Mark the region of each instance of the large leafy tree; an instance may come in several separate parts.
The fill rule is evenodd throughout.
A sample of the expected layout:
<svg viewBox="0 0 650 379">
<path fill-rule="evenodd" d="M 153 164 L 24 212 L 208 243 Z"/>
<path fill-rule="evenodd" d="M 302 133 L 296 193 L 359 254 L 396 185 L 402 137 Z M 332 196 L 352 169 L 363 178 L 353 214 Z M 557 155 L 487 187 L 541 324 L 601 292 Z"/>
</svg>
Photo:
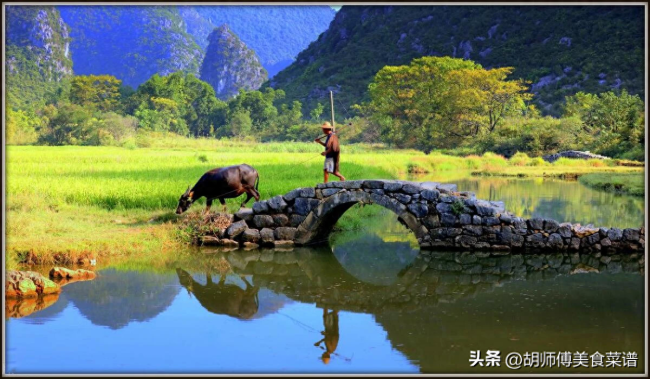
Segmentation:
<svg viewBox="0 0 650 379">
<path fill-rule="evenodd" d="M 482 133 L 489 133 L 495 130 L 506 115 L 521 110 L 529 96 L 523 93 L 526 89 L 522 81 L 507 81 L 505 77 L 512 72 L 512 68 L 504 68 L 487 70 L 473 61 L 446 57 L 421 57 L 413 60 L 409 65 L 399 66 L 386 66 L 378 72 L 369 87 L 370 103 L 366 105 L 376 123 L 380 126 L 383 139 L 387 142 L 396 144 L 400 147 L 410 147 L 419 149 L 427 153 L 436 148 L 447 148 L 459 145 L 464 139 L 474 137 Z"/>
<path fill-rule="evenodd" d="M 159 129 L 176 131 L 182 134 L 190 133 L 195 136 L 205 136 L 212 135 L 217 128 L 223 126 L 224 120 L 222 114 L 226 104 L 216 98 L 214 90 L 209 84 L 197 79 L 194 75 L 177 72 L 166 76 L 153 75 L 147 82 L 143 83 L 133 95 L 127 101 L 127 107 L 150 129 Z M 161 123 L 165 125 L 157 125 Z"/>
<path fill-rule="evenodd" d="M 121 91 L 121 80 L 109 75 L 89 75 L 87 76 L 81 75 L 79 76 L 74 76 L 71 81 L 70 96 L 70 101 L 76 104 L 86 107 L 90 107 L 102 111 L 116 111 L 120 105 Z"/>
<path fill-rule="evenodd" d="M 595 152 L 615 157 L 622 156 L 640 160 L 644 160 L 644 144 L 645 124 L 644 103 L 638 95 L 631 95 L 624 90 L 618 95 L 612 91 L 599 94 L 592 94 L 580 92 L 573 96 L 567 97 L 564 112 L 564 117 L 578 117 L 582 122 L 582 134 L 585 144 Z"/>
</svg>

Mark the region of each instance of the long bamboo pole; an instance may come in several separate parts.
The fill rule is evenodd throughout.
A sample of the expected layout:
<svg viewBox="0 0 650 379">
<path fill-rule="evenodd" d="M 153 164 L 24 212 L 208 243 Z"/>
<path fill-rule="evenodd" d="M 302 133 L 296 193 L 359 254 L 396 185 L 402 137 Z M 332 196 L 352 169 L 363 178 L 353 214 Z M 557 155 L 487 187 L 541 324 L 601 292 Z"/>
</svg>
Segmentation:
<svg viewBox="0 0 650 379">
<path fill-rule="evenodd" d="M 335 125 L 334 108 L 333 95 L 333 91 L 330 91 L 331 112 L 331 116 L 332 132 L 335 132 Z"/>
</svg>

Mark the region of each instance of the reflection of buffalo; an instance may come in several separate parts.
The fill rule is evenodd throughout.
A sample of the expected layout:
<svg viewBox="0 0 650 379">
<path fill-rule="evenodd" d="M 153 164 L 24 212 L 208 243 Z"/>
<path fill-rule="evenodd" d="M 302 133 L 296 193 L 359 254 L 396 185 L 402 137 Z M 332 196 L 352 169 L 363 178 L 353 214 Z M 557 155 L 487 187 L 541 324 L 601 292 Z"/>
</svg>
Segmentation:
<svg viewBox="0 0 650 379">
<path fill-rule="evenodd" d="M 221 275 L 218 284 L 213 283 L 211 275 L 206 272 L 207 284 L 203 285 L 194 280 L 192 276 L 187 272 L 179 268 L 176 269 L 179 278 L 180 284 L 187 289 L 188 293 L 193 294 L 202 306 L 210 312 L 218 314 L 223 314 L 242 319 L 249 319 L 255 315 L 259 308 L 258 292 L 259 288 L 252 285 L 242 276 L 240 276 L 246 285 L 245 290 L 234 284 L 225 284 L 226 275 Z"/>
</svg>

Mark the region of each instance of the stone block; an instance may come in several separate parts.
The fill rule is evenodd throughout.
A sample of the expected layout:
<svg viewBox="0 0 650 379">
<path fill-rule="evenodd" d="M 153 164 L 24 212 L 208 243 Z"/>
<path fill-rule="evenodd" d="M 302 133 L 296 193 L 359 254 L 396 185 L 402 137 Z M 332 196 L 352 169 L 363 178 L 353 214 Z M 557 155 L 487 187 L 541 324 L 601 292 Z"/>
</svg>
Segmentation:
<svg viewBox="0 0 650 379">
<path fill-rule="evenodd" d="M 500 220 L 496 217 L 483 217 L 483 224 L 487 226 L 491 226 L 500 225 Z"/>
<path fill-rule="evenodd" d="M 612 228 L 608 230 L 607 235 L 607 236 L 610 240 L 611 241 L 620 241 L 623 237 L 623 231 L 620 229 L 616 228 Z"/>
<path fill-rule="evenodd" d="M 532 218 L 528 220 L 528 227 L 533 230 L 543 230 L 544 220 L 540 218 Z"/>
<path fill-rule="evenodd" d="M 560 236 L 564 238 L 570 238 L 572 235 L 571 231 L 572 227 L 571 223 L 564 223 L 560 224 L 557 231 Z"/>
<path fill-rule="evenodd" d="M 561 235 L 558 233 L 553 233 L 549 236 L 548 241 L 548 246 L 551 248 L 557 249 L 562 248 L 564 244 Z M 560 265 L 556 266 L 559 267 L 559 266 Z"/>
<path fill-rule="evenodd" d="M 428 209 L 427 205 L 419 203 L 415 203 L 417 204 L 409 204 L 408 207 L 409 211 L 419 218 L 425 217 L 428 213 Z"/>
<path fill-rule="evenodd" d="M 269 209 L 267 201 L 258 201 L 253 204 L 253 210 L 255 214 L 263 214 L 268 213 Z"/>
<path fill-rule="evenodd" d="M 305 220 L 306 216 L 304 216 L 296 214 L 292 214 L 290 220 L 290 225 L 293 227 L 297 227 Z"/>
<path fill-rule="evenodd" d="M 301 189 L 294 189 L 283 196 L 284 200 L 288 202 L 291 202 L 295 200 L 296 198 L 300 196 L 300 193 Z"/>
<path fill-rule="evenodd" d="M 276 215 L 272 215 L 274 226 L 287 226 L 289 223 L 289 219 L 287 215 L 283 214 L 274 214 Z"/>
<path fill-rule="evenodd" d="M 235 215 L 236 219 L 239 220 L 250 221 L 252 220 L 254 216 L 254 212 L 252 208 L 241 208 Z"/>
<path fill-rule="evenodd" d="M 452 213 L 452 209 L 451 205 L 447 203 L 442 202 L 437 204 L 436 203 L 436 208 L 439 213 Z"/>
<path fill-rule="evenodd" d="M 438 198 L 440 194 L 439 191 L 435 190 L 431 190 L 430 189 L 420 192 L 421 197 L 429 201 L 436 201 Z"/>
<path fill-rule="evenodd" d="M 294 241 L 290 240 L 277 240 L 273 243 L 276 248 L 280 248 L 293 247 L 294 245 Z"/>
<path fill-rule="evenodd" d="M 425 226 L 431 229 L 440 227 L 439 215 L 429 215 L 423 219 L 423 222 Z"/>
<path fill-rule="evenodd" d="M 260 240 L 260 231 L 256 229 L 246 229 L 242 234 L 242 240 L 245 242 L 249 242 L 257 244 Z"/>
<path fill-rule="evenodd" d="M 201 244 L 205 246 L 217 246 L 221 244 L 221 240 L 218 238 L 214 236 L 210 236 L 206 235 L 201 237 Z"/>
<path fill-rule="evenodd" d="M 483 232 L 482 227 L 478 225 L 464 225 L 462 229 L 466 232 L 464 233 L 470 235 L 479 236 L 483 234 Z"/>
<path fill-rule="evenodd" d="M 558 229 L 559 227 L 559 223 L 556 221 L 552 219 L 545 219 L 544 222 L 544 230 L 547 232 L 551 233 L 555 233 Z"/>
<path fill-rule="evenodd" d="M 401 190 L 403 184 L 398 182 L 385 182 L 384 185 L 384 190 L 391 192 L 395 192 Z"/>
<path fill-rule="evenodd" d="M 316 199 L 298 197 L 295 200 L 293 208 L 294 213 L 305 216 L 320 204 L 320 201 Z"/>
<path fill-rule="evenodd" d="M 327 189 L 323 189 L 321 192 L 324 197 L 328 197 L 339 192 L 343 190 L 344 189 L 336 188 L 329 188 Z"/>
<path fill-rule="evenodd" d="M 511 224 L 512 222 L 512 218 L 511 216 L 506 214 L 502 214 L 499 218 L 502 223 L 507 224 Z"/>
<path fill-rule="evenodd" d="M 623 230 L 623 237 L 626 241 L 633 242 L 638 242 L 640 238 L 640 236 L 639 229 L 628 228 Z"/>
<path fill-rule="evenodd" d="M 297 229 L 293 227 L 279 227 L 275 229 L 274 236 L 276 240 L 294 240 L 295 238 L 296 233 Z"/>
<path fill-rule="evenodd" d="M 270 227 L 274 226 L 274 221 L 272 216 L 268 215 L 255 215 L 253 219 L 253 223 L 256 228 L 259 229 Z"/>
<path fill-rule="evenodd" d="M 280 194 L 268 200 L 268 205 L 270 209 L 271 210 L 275 212 L 282 212 L 286 209 L 288 205 Z"/>
<path fill-rule="evenodd" d="M 275 240 L 274 236 L 274 232 L 272 229 L 268 228 L 263 228 L 260 232 L 260 242 L 264 245 L 272 245 Z"/>
<path fill-rule="evenodd" d="M 457 246 L 460 246 L 464 248 L 470 248 L 474 246 L 477 242 L 477 238 L 475 237 L 470 236 L 466 235 L 460 235 L 456 237 L 455 238 L 455 242 Z"/>
<path fill-rule="evenodd" d="M 310 187 L 306 187 L 300 189 L 299 197 L 310 198 L 314 198 L 316 195 L 315 188 Z"/>
<path fill-rule="evenodd" d="M 420 186 L 412 184 L 405 184 L 402 186 L 402 190 L 404 193 L 411 194 L 419 194 L 422 190 L 422 188 Z"/>
<path fill-rule="evenodd" d="M 383 189 L 384 187 L 384 183 L 383 181 L 375 180 L 367 180 L 362 182 L 361 188 L 368 189 Z"/>
<path fill-rule="evenodd" d="M 404 204 L 408 204 L 411 200 L 411 196 L 409 195 L 404 194 L 400 193 L 395 193 L 394 198 L 400 202 Z"/>
<path fill-rule="evenodd" d="M 440 190 L 445 190 L 451 192 L 457 192 L 458 190 L 457 185 L 455 184 L 441 184 L 436 187 Z"/>
<path fill-rule="evenodd" d="M 247 229 L 248 229 L 248 226 L 244 220 L 240 220 L 240 221 L 234 223 L 229 226 L 226 231 L 226 235 L 230 237 L 232 239 L 236 237 L 242 233 Z"/>
<path fill-rule="evenodd" d="M 456 216 L 454 214 L 450 213 L 441 213 L 441 224 L 444 226 L 455 226 L 458 220 Z"/>
<path fill-rule="evenodd" d="M 585 240 L 588 246 L 594 245 L 595 244 L 600 241 L 600 234 L 598 233 L 594 233 L 584 238 L 583 240 Z"/>
</svg>

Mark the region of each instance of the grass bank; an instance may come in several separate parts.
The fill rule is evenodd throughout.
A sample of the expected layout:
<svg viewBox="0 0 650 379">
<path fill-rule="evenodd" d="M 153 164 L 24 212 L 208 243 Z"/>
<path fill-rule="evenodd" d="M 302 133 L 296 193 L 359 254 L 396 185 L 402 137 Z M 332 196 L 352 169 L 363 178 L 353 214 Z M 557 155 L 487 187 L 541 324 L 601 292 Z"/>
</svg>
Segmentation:
<svg viewBox="0 0 650 379">
<path fill-rule="evenodd" d="M 643 175 L 610 174 L 587 174 L 580 177 L 579 181 L 583 184 L 590 187 L 601 190 L 641 197 L 645 195 L 645 179 Z"/>
<path fill-rule="evenodd" d="M 244 163 L 254 166 L 260 173 L 260 192 L 263 200 L 295 188 L 313 186 L 322 181 L 322 147 L 314 143 L 277 143 L 261 144 L 233 141 L 195 140 L 162 136 L 151 140 L 148 148 L 60 146 L 8 146 L 6 153 L 7 186 L 6 201 L 6 261 L 8 267 L 16 267 L 20 258 L 29 252 L 39 257 L 42 262 L 53 262 L 57 254 L 79 255 L 92 251 L 100 259 L 104 257 L 131 259 L 140 262 L 154 261 L 188 248 L 175 237 L 175 224 L 180 218 L 173 213 L 180 195 L 206 171 L 215 167 Z M 600 162 L 560 160 L 551 165 L 536 158 L 516 156 L 509 160 L 493 154 L 463 158 L 435 153 L 429 155 L 409 150 L 391 150 L 382 145 L 351 145 L 342 147 L 341 170 L 348 179 L 402 178 L 419 170 L 437 173 L 451 181 L 469 172 L 501 176 L 524 170 L 533 176 L 553 170 L 558 173 L 596 172 L 643 173 L 643 167 L 632 167 Z M 357 228 L 364 217 L 352 208 L 340 227 Z M 227 200 L 228 211 L 234 212 L 239 208 L 242 198 Z M 205 204 L 204 198 L 192 207 L 191 212 L 201 211 Z"/>
<path fill-rule="evenodd" d="M 6 262 L 9 267 L 15 267 L 22 257 L 31 252 L 43 263 L 53 263 L 58 253 L 73 257 L 92 251 L 99 258 L 129 256 L 137 260 L 152 259 L 184 249 L 184 245 L 174 237 L 175 225 L 179 217 L 173 213 L 180 195 L 189 185 L 193 185 L 204 172 L 215 167 L 244 163 L 253 165 L 260 173 L 260 192 L 263 200 L 299 187 L 312 186 L 322 181 L 322 157 L 318 154 L 323 150 L 314 144 L 312 152 L 280 152 L 281 145 L 261 146 L 272 151 L 252 153 L 240 147 L 222 147 L 217 150 L 98 147 L 47 147 L 41 146 L 7 147 L 7 237 Z M 342 158 L 342 171 L 349 178 L 395 178 L 405 173 L 406 163 L 413 153 L 394 152 L 390 154 L 381 153 L 347 154 Z M 227 200 L 228 211 L 234 212 L 239 208 L 242 198 Z M 205 205 L 205 199 L 201 199 L 192 207 L 191 212 L 201 211 Z"/>
<path fill-rule="evenodd" d="M 613 159 L 603 160 L 595 159 L 585 160 L 561 158 L 551 164 L 538 157 L 531 158 L 525 154 L 519 153 L 508 159 L 492 153 L 486 153 L 481 156 L 475 155 L 469 155 L 465 157 L 450 156 L 434 152 L 427 156 L 417 156 L 412 158 L 408 166 L 408 172 L 416 174 L 425 174 L 447 172 L 467 171 L 476 176 L 530 177 L 555 177 L 573 179 L 588 173 L 624 173 L 628 174 L 635 173 L 640 174 L 644 173 L 644 163 Z"/>
</svg>

